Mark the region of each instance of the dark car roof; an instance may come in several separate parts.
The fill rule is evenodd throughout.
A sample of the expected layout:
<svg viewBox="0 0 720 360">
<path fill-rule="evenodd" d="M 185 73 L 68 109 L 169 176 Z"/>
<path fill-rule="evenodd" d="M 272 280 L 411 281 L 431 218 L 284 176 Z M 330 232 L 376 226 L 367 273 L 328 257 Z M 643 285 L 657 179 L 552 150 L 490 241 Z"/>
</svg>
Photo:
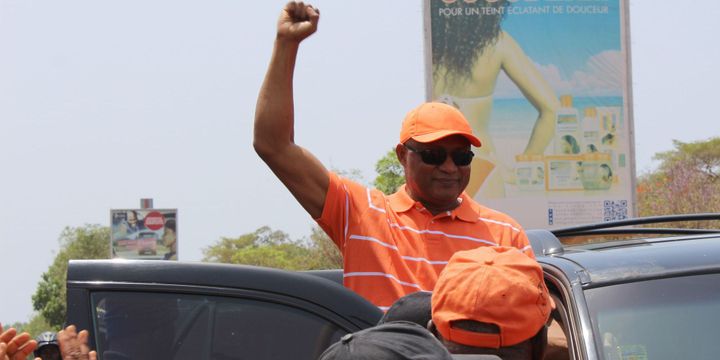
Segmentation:
<svg viewBox="0 0 720 360">
<path fill-rule="evenodd" d="M 577 275 L 582 274 L 584 287 L 593 287 L 640 280 L 705 273 L 720 272 L 720 234 L 706 235 L 677 236 L 661 238 L 618 241 L 587 245 L 564 246 L 552 256 L 536 252 L 539 261 L 547 265 L 563 268 L 566 273 L 573 272 Z"/>
<path fill-rule="evenodd" d="M 169 284 L 175 286 L 194 286 L 228 288 L 275 293 L 308 301 L 340 314 L 363 327 L 375 324 L 383 313 L 379 309 L 358 295 L 326 277 L 297 272 L 253 266 L 207 263 L 151 260 L 71 260 L 68 269 L 67 281 L 69 287 L 92 284 L 106 283 L 149 284 Z"/>
</svg>

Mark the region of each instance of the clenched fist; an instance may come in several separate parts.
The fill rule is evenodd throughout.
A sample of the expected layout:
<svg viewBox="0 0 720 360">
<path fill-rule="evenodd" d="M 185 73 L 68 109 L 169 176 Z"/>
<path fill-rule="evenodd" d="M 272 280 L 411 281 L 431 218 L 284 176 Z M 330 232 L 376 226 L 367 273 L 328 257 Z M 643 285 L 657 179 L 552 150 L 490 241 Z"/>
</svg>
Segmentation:
<svg viewBox="0 0 720 360">
<path fill-rule="evenodd" d="M 277 37 L 282 40 L 288 40 L 300 42 L 315 32 L 318 24 L 320 15 L 319 10 L 311 5 L 292 1 L 285 5 L 278 20 Z"/>
</svg>

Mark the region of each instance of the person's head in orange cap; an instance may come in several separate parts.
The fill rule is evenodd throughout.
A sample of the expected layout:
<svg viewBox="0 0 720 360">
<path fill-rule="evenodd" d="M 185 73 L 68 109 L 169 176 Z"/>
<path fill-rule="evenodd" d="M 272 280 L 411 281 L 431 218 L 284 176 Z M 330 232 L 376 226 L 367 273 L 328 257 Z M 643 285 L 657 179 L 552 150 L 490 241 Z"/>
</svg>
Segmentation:
<svg viewBox="0 0 720 360">
<path fill-rule="evenodd" d="M 543 359 L 547 341 L 547 324 L 554 305 L 544 281 L 542 269 L 538 263 L 514 248 L 504 247 L 483 247 L 455 253 L 439 277 L 432 295 L 432 322 L 430 327 L 452 353 L 493 354 L 505 359 Z"/>
<path fill-rule="evenodd" d="M 414 200 L 419 201 L 433 214 L 454 209 L 459 203 L 458 198 L 468 184 L 470 176 L 470 167 L 473 157 L 471 146 L 481 147 L 481 141 L 474 135 L 468 122 L 462 113 L 452 106 L 437 102 L 430 102 L 422 104 L 409 112 L 403 121 L 400 133 L 400 141 L 396 148 L 396 153 L 400 162 L 404 168 L 408 193 Z"/>
</svg>

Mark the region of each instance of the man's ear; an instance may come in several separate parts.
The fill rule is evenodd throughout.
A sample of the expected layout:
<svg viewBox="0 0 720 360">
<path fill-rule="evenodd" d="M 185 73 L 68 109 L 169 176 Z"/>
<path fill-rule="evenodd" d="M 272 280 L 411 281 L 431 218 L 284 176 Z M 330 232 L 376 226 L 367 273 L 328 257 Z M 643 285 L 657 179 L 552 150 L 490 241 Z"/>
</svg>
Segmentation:
<svg viewBox="0 0 720 360">
<path fill-rule="evenodd" d="M 406 165 L 406 160 L 407 148 L 402 144 L 398 143 L 395 149 L 396 155 L 399 161 L 404 168 Z"/>
</svg>

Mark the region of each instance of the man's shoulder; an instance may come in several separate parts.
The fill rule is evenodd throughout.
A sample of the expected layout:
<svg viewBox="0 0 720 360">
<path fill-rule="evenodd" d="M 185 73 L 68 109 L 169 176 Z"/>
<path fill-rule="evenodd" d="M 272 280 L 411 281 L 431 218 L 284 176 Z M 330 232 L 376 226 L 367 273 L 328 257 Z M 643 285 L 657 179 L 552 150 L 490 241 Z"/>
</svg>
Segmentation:
<svg viewBox="0 0 720 360">
<path fill-rule="evenodd" d="M 328 171 L 331 185 L 341 186 L 352 192 L 367 192 L 370 188 L 356 180 L 350 178 L 337 173 L 333 171 Z"/>
<path fill-rule="evenodd" d="M 369 200 L 377 206 L 386 202 L 388 196 L 379 190 L 361 183 L 357 181 L 341 175 L 334 172 L 330 171 L 330 186 L 327 192 L 334 191 L 343 191 L 353 198 L 358 198 L 364 201 Z"/>
</svg>

